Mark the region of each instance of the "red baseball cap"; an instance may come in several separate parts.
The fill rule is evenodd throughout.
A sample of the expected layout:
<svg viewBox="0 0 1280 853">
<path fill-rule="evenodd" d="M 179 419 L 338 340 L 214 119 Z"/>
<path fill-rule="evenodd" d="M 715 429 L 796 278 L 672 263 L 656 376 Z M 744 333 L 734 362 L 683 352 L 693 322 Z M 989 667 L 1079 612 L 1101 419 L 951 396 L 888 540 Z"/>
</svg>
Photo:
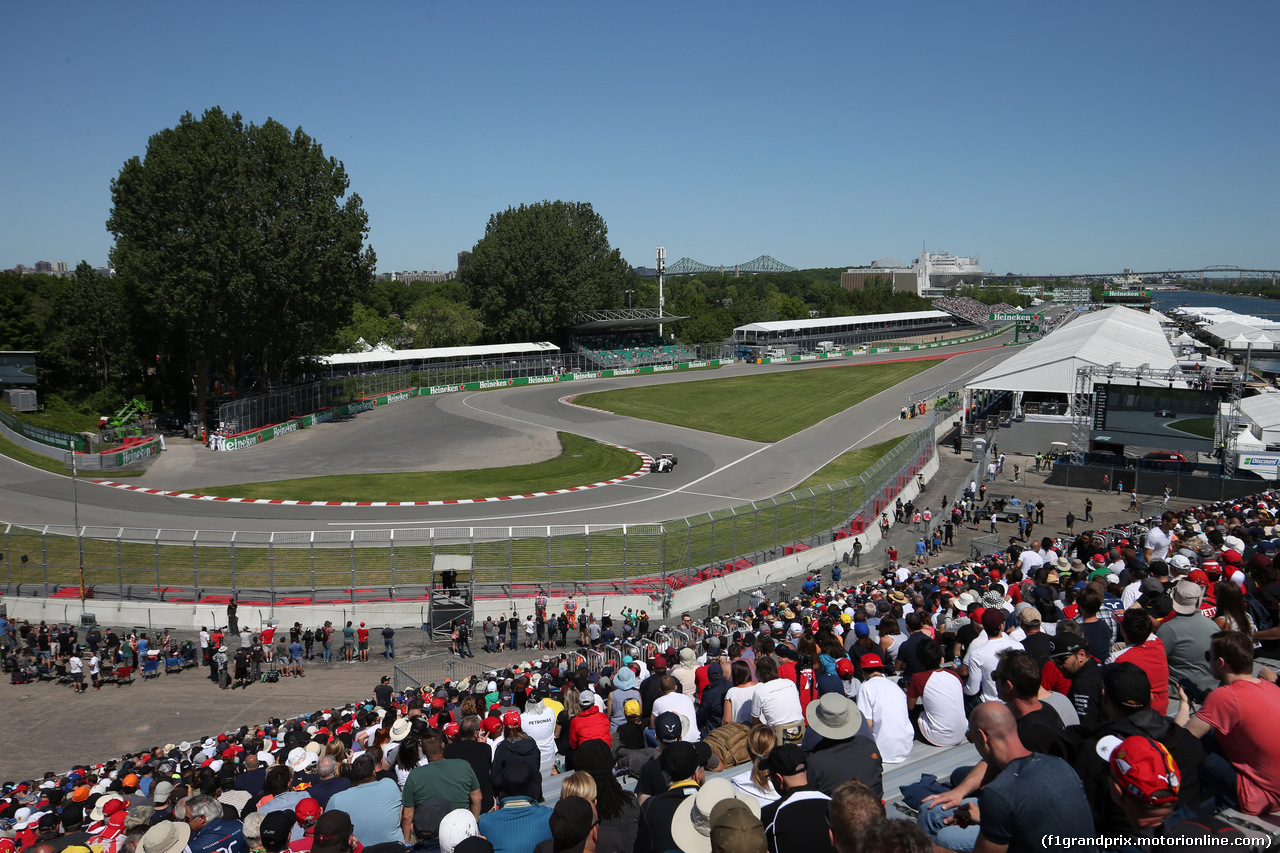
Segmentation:
<svg viewBox="0 0 1280 853">
<path fill-rule="evenodd" d="M 1188 573 L 1187 580 L 1195 583 L 1203 587 L 1207 587 L 1210 583 L 1209 578 L 1206 572 L 1197 568 Z"/>
<path fill-rule="evenodd" d="M 842 677 L 851 676 L 855 673 L 855 668 L 852 661 L 847 658 L 843 658 L 836 662 L 836 669 L 837 675 Z"/>
<path fill-rule="evenodd" d="M 446 703 L 443 698 L 434 698 L 431 702 L 431 710 L 441 710 L 445 708 Z"/>
<path fill-rule="evenodd" d="M 519 712 L 510 709 L 501 716 L 501 722 L 503 726 L 512 729 L 519 729 L 521 725 L 521 718 Z"/>
<path fill-rule="evenodd" d="M 884 667 L 884 662 L 879 654 L 871 653 L 861 655 L 860 662 L 863 669 L 875 669 Z"/>
<path fill-rule="evenodd" d="M 445 736 L 451 739 L 457 737 L 460 728 L 458 724 L 450 722 L 444 726 L 443 731 Z"/>
<path fill-rule="evenodd" d="M 300 801 L 295 808 L 296 817 L 300 825 L 309 826 L 317 820 L 323 812 L 323 808 L 318 801 L 313 798 L 308 796 Z"/>
<path fill-rule="evenodd" d="M 495 735 L 502 731 L 503 725 L 501 720 L 495 717 L 488 717 L 483 720 L 481 725 L 485 732 L 490 735 Z"/>
<path fill-rule="evenodd" d="M 1110 748 L 1109 763 L 1113 779 L 1118 783 L 1126 795 L 1148 806 L 1169 805 L 1177 802 L 1180 789 L 1180 775 L 1178 766 L 1164 745 L 1146 736 L 1137 735 L 1128 737 L 1116 744 L 1107 744 Z M 1098 743 L 1098 752 L 1104 751 L 1104 742 L 1117 740 L 1113 737 L 1104 739 Z"/>
</svg>

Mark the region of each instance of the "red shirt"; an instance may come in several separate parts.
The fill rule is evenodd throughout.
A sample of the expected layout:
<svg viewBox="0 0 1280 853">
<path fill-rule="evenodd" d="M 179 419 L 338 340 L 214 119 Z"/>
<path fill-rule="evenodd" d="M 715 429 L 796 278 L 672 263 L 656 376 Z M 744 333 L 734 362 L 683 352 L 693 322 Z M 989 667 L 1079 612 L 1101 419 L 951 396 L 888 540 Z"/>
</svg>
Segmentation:
<svg viewBox="0 0 1280 853">
<path fill-rule="evenodd" d="M 1052 691 L 1067 695 L 1071 686 L 1071 680 L 1065 676 L 1053 660 L 1049 660 L 1045 665 L 1042 672 L 1041 686 Z"/>
<path fill-rule="evenodd" d="M 1274 735 L 1275 720 L 1280 719 L 1280 688 L 1266 681 L 1252 682 L 1239 680 L 1210 691 L 1197 715 L 1215 730 L 1217 742 L 1225 756 L 1237 769 L 1237 794 L 1243 812 L 1250 814 L 1265 814 L 1280 809 L 1280 741 Z"/>
<path fill-rule="evenodd" d="M 361 627 L 357 631 L 357 638 L 360 643 L 367 642 L 369 634 L 369 629 Z"/>
<path fill-rule="evenodd" d="M 1131 663 L 1142 669 L 1147 675 L 1151 685 L 1152 709 L 1163 716 L 1167 713 L 1170 699 L 1168 686 L 1169 682 L 1169 671 L 1166 652 L 1163 643 L 1153 635 L 1140 646 L 1131 646 L 1119 652 L 1115 657 L 1116 662 L 1123 661 Z"/>
</svg>

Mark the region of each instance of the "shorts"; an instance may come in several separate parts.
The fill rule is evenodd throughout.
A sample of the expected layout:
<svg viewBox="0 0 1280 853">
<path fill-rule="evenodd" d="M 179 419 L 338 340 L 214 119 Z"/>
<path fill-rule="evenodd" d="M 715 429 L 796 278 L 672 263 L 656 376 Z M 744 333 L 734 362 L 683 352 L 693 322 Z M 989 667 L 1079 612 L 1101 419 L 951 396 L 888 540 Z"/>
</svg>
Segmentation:
<svg viewBox="0 0 1280 853">
<path fill-rule="evenodd" d="M 73 682 L 77 685 L 82 685 L 84 680 L 82 671 L 81 672 L 73 673 L 71 677 Z"/>
<path fill-rule="evenodd" d="M 355 649 L 355 643 L 354 639 L 348 640 L 344 639 L 344 648 Z"/>
<path fill-rule="evenodd" d="M 301 663 L 303 657 L 301 653 L 295 654 L 290 654 L 290 661 L 294 663 Z"/>
<path fill-rule="evenodd" d="M 363 651 L 369 648 L 368 640 L 364 640 L 359 642 L 359 649 Z"/>
</svg>

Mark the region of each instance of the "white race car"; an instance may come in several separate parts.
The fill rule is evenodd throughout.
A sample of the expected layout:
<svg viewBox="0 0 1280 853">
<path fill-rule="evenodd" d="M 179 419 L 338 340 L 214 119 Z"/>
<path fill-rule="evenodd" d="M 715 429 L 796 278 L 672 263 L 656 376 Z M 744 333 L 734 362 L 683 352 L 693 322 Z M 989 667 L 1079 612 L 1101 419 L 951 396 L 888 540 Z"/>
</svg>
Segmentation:
<svg viewBox="0 0 1280 853">
<path fill-rule="evenodd" d="M 674 455 L 669 453 L 663 453 L 650 464 L 650 473 L 668 473 L 673 470 L 678 461 Z"/>
</svg>

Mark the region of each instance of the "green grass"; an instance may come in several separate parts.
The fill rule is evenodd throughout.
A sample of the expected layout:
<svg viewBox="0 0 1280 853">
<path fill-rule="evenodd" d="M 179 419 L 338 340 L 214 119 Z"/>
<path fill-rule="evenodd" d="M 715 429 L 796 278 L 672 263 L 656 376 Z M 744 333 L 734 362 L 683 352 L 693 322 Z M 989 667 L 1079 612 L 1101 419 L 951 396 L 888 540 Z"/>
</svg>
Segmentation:
<svg viewBox="0 0 1280 853">
<path fill-rule="evenodd" d="M 68 477 L 72 476 L 71 470 L 60 460 L 37 453 L 0 436 L 0 454 L 39 469 Z M 107 469 L 102 471 L 81 469 L 78 474 L 82 478 L 108 476 L 112 479 L 136 477 L 142 474 L 142 470 Z"/>
<path fill-rule="evenodd" d="M 568 433 L 557 433 L 563 450 L 560 456 L 542 463 L 473 470 L 341 475 L 215 487 L 193 493 L 245 498 L 261 498 L 321 501 L 420 501 L 477 498 L 548 491 L 612 479 L 636 472 L 640 464 L 638 457 L 632 453 Z"/>
<path fill-rule="evenodd" d="M 435 539 L 411 539 L 416 531 L 398 530 L 395 546 L 363 547 L 383 540 L 374 535 L 352 544 L 347 531 L 318 535 L 313 548 L 310 535 L 279 537 L 268 549 L 265 535 L 238 534 L 234 544 L 183 545 L 84 539 L 86 584 L 114 590 L 119 586 L 136 595 L 147 593 L 156 585 L 238 587 L 250 601 L 264 595 L 254 590 L 322 587 L 374 589 L 423 587 L 430 583 L 433 557 L 439 554 L 472 554 L 476 582 L 556 583 L 659 575 L 792 543 L 843 524 L 918 448 L 918 435 L 846 454 L 822 470 L 834 476 L 864 468 L 862 482 L 821 484 L 749 506 L 742 506 L 660 524 L 628 525 L 626 530 L 596 528 L 588 535 L 580 533 L 547 536 L 547 527 L 508 529 L 435 529 Z M 15 584 L 77 584 L 77 539 L 14 526 L 8 530 L 4 557 L 8 582 Z M 878 450 L 887 450 L 884 460 L 871 460 Z"/>
<path fill-rule="evenodd" d="M 1212 415 L 1207 417 L 1191 418 L 1178 420 L 1170 423 L 1169 428 L 1182 432 L 1207 438 L 1212 439 L 1215 433 L 1215 419 Z"/>
<path fill-rule="evenodd" d="M 576 402 L 622 415 L 763 442 L 775 442 L 796 433 L 939 364 L 938 359 L 886 364 L 840 367 L 664 384 L 578 395 Z"/>
<path fill-rule="evenodd" d="M 857 478 L 878 461 L 889 454 L 906 436 L 848 452 L 836 458 L 797 486 L 797 490 L 811 488 L 830 483 Z"/>
<path fill-rule="evenodd" d="M 20 420 L 33 425 L 66 433 L 96 432 L 98 428 L 98 414 L 78 412 L 66 406 L 54 404 L 39 412 L 16 412 L 8 404 L 0 403 L 0 407 Z"/>
</svg>

